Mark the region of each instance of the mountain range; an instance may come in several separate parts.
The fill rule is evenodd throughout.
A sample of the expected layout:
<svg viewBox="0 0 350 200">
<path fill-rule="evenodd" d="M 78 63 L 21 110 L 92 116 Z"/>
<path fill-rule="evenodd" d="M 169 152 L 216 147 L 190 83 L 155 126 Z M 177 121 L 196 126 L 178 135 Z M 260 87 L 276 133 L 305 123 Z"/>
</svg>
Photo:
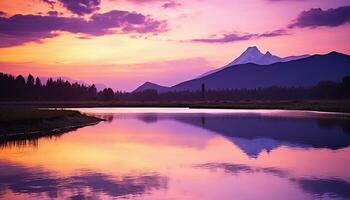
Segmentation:
<svg viewBox="0 0 350 200">
<path fill-rule="evenodd" d="M 272 86 L 287 87 L 308 87 L 316 85 L 318 82 L 326 80 L 339 82 L 346 76 L 350 75 L 350 56 L 337 52 L 333 52 L 323 55 L 313 55 L 293 56 L 282 58 L 275 56 L 268 52 L 263 54 L 259 51 L 257 47 L 249 47 L 245 52 L 228 65 L 206 73 L 194 79 L 180 83 L 171 87 L 166 87 L 148 82 L 134 90 L 138 92 L 146 90 L 156 90 L 160 93 L 172 91 L 185 91 L 183 90 L 193 91 L 200 90 L 202 84 L 205 84 L 205 88 L 213 90 L 224 89 L 243 89 L 264 88 Z"/>
</svg>

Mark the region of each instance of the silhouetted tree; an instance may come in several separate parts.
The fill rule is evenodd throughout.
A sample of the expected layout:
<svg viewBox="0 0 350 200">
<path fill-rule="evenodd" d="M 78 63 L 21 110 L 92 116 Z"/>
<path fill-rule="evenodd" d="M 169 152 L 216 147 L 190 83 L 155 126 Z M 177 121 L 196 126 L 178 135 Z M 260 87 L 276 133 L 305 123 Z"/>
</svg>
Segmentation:
<svg viewBox="0 0 350 200">
<path fill-rule="evenodd" d="M 4 73 L 0 73 L 0 101 L 7 101 L 38 100 L 44 101 L 51 100 L 59 101 L 58 100 L 66 101 L 71 100 L 113 100 L 136 101 L 196 101 L 203 100 L 216 101 L 255 100 L 284 100 L 319 99 L 350 99 L 350 76 L 346 77 L 339 83 L 331 81 L 322 81 L 313 87 L 277 87 L 275 86 L 266 88 L 246 89 L 232 89 L 206 90 L 205 86 L 203 83 L 197 91 L 186 91 L 159 93 L 155 90 L 149 90 L 138 92 L 129 93 L 120 91 L 114 92 L 111 88 L 107 88 L 102 91 L 98 92 L 95 85 L 88 86 L 77 83 L 71 83 L 62 79 L 53 80 L 51 77 L 47 80 L 46 84 L 42 84 L 39 78 L 35 78 L 31 75 L 27 76 L 27 81 L 20 75 L 16 77 Z"/>
<path fill-rule="evenodd" d="M 205 85 L 203 82 L 201 85 L 201 93 L 202 99 L 205 99 Z"/>
<path fill-rule="evenodd" d="M 114 98 L 114 93 L 112 89 L 111 88 L 107 88 L 105 89 L 101 92 L 100 93 L 99 95 L 102 100 L 113 100 Z"/>
</svg>

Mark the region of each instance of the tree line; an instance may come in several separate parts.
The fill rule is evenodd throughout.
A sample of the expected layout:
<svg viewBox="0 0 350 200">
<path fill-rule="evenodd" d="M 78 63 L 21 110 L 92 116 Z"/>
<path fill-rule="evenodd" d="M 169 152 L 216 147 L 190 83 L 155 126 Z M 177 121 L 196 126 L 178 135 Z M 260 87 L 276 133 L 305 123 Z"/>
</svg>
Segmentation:
<svg viewBox="0 0 350 200">
<path fill-rule="evenodd" d="M 105 89 L 102 91 L 98 92 L 94 84 L 90 85 L 90 86 L 82 84 L 76 83 L 71 83 L 60 78 L 56 80 L 50 78 L 43 84 L 39 77 L 35 77 L 29 74 L 26 79 L 21 75 L 16 76 L 0 73 L 0 101 L 43 101 L 84 100 L 111 100 L 115 98 L 114 91 L 110 88 Z"/>
<path fill-rule="evenodd" d="M 122 92 L 120 91 L 114 92 L 110 87 L 98 92 L 95 85 L 87 85 L 76 83 L 71 83 L 60 78 L 56 80 L 50 78 L 43 84 L 39 78 L 28 75 L 26 79 L 21 75 L 16 77 L 8 74 L 0 73 L 0 101 L 83 101 L 87 100 L 108 101 L 113 100 L 118 101 L 203 101 L 228 101 L 251 100 L 295 100 L 318 99 L 350 99 L 350 76 L 345 77 L 342 82 L 322 81 L 312 87 L 279 87 L 275 86 L 266 88 L 248 89 L 232 89 L 210 90 L 205 90 L 205 83 L 202 84 L 198 91 L 186 91 L 159 93 L 155 90 L 149 90 L 138 92 Z"/>
<path fill-rule="evenodd" d="M 201 100 L 212 101 L 230 101 L 253 100 L 299 100 L 332 99 L 350 99 L 350 76 L 347 76 L 339 83 L 331 81 L 322 81 L 312 87 L 280 87 L 274 86 L 266 88 L 248 89 L 232 89 L 210 90 L 205 90 L 205 83 L 202 84 L 198 91 L 187 91 L 173 92 L 159 93 L 153 89 L 135 93 L 116 93 L 117 98 L 127 101 L 197 101 Z"/>
</svg>

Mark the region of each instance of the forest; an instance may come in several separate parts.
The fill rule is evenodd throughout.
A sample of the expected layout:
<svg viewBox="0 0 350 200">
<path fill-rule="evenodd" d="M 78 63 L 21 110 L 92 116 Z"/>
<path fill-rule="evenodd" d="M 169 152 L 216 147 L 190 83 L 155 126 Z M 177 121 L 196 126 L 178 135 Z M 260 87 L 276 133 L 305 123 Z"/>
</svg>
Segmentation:
<svg viewBox="0 0 350 200">
<path fill-rule="evenodd" d="M 126 92 L 118 91 L 114 92 L 111 88 L 107 88 L 101 91 L 97 91 L 95 85 L 86 85 L 77 83 L 73 83 L 59 78 L 56 80 L 49 78 L 46 83 L 42 83 L 40 78 L 29 75 L 25 78 L 21 75 L 16 76 L 0 73 L 0 101 L 112 101 L 181 101 L 230 101 L 253 100 L 299 100 L 332 99 L 350 99 L 350 76 L 345 77 L 341 82 L 323 81 L 312 87 L 280 87 L 274 86 L 266 88 L 248 89 L 235 89 L 205 90 L 205 83 L 196 91 L 186 91 L 159 93 L 154 90 L 150 90 L 139 92 Z"/>
</svg>

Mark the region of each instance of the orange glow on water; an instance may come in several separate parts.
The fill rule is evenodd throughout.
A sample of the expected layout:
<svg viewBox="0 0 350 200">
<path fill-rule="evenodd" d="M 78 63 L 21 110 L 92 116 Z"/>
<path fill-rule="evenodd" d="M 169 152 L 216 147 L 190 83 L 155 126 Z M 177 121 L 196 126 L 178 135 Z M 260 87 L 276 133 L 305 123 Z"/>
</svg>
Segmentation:
<svg viewBox="0 0 350 200">
<path fill-rule="evenodd" d="M 262 150 L 255 156 L 250 155 L 258 146 L 266 143 L 270 145 L 271 141 L 260 141 L 254 142 L 255 146 L 249 146 L 250 141 L 245 141 L 236 137 L 228 138 L 210 130 L 212 116 L 207 116 L 208 127 L 204 128 L 191 123 L 198 119 L 198 114 L 172 114 L 165 110 L 160 109 L 159 113 L 155 115 L 142 113 L 142 108 L 138 114 L 135 109 L 130 113 L 125 112 L 114 109 L 83 109 L 84 112 L 100 114 L 107 111 L 106 115 L 113 115 L 113 120 L 109 122 L 103 122 L 97 125 L 79 129 L 56 138 L 40 138 L 35 145 L 13 146 L 3 146 L 0 151 L 0 167 L 8 162 L 16 166 L 22 166 L 35 172 L 34 169 L 69 179 L 80 178 L 85 181 L 84 172 L 100 173 L 112 180 L 124 181 L 124 177 L 137 177 L 143 174 L 156 174 L 161 177 L 160 182 L 167 184 L 151 189 L 142 195 L 142 199 L 162 199 L 166 198 L 183 199 L 205 199 L 258 198 L 262 196 L 270 198 L 285 199 L 287 194 L 293 194 L 294 199 L 304 199 L 310 197 L 308 193 L 295 186 L 297 182 L 311 177 L 321 179 L 337 177 L 345 181 L 350 181 L 348 170 L 350 164 L 349 147 L 336 150 L 322 148 L 300 147 L 285 142 L 285 145 L 273 147 L 271 151 Z M 92 185 L 85 193 L 99 194 L 101 198 L 109 199 L 115 195 L 105 189 L 97 193 Z M 59 194 L 63 197 L 70 196 L 72 191 L 63 188 Z M 131 193 L 127 198 L 132 199 L 139 199 Z M 291 123 L 298 122 L 298 118 L 291 118 Z M 10 190 L 6 195 L 13 195 Z M 261 188 L 254 191 L 250 188 Z M 220 117 L 223 113 L 214 115 Z M 230 127 L 235 131 L 235 126 Z M 233 113 L 234 116 L 240 113 Z"/>
</svg>

